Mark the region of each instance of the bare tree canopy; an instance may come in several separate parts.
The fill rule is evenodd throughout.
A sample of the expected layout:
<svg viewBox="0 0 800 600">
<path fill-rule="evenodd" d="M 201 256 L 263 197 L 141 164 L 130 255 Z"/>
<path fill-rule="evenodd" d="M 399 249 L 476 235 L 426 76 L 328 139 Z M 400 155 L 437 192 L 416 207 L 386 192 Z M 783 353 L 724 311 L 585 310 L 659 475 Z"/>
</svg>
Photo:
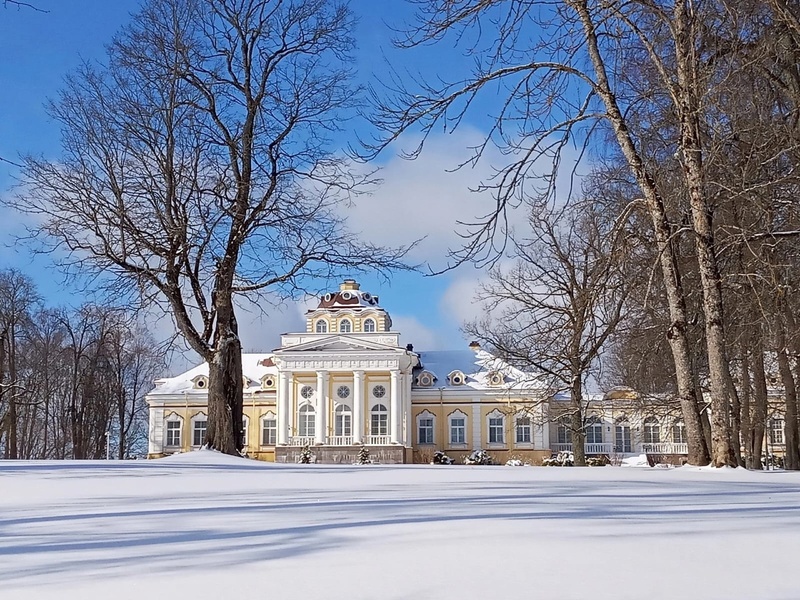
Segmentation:
<svg viewBox="0 0 800 600">
<path fill-rule="evenodd" d="M 352 15 L 345 4 L 332 0 L 150 0 L 110 45 L 106 65 L 86 64 L 70 77 L 50 112 L 62 125 L 63 155 L 58 162 L 29 157 L 25 162 L 22 190 L 8 205 L 37 217 L 32 236 L 67 257 L 61 262 L 74 271 L 98 273 L 121 292 L 164 304 L 191 348 L 210 363 L 208 445 L 229 454 L 240 448 L 242 387 L 241 350 L 235 312 L 235 296 L 290 293 L 314 277 L 327 277 L 344 270 L 402 268 L 406 248 L 386 249 L 362 242 L 345 228 L 342 206 L 370 180 L 355 172 L 330 140 L 350 115 L 359 92 L 351 85 Z"/>
</svg>

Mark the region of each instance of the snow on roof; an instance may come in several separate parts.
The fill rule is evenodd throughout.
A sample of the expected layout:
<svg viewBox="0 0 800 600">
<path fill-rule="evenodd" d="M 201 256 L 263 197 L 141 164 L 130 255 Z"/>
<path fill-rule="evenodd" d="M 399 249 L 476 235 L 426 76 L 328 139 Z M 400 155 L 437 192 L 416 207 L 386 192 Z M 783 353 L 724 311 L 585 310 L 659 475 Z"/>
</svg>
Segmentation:
<svg viewBox="0 0 800 600">
<path fill-rule="evenodd" d="M 207 389 L 195 389 L 194 382 L 195 378 L 202 375 L 208 376 L 208 364 L 204 362 L 189 370 L 174 377 L 156 380 L 156 386 L 149 395 L 167 395 L 188 393 L 203 395 L 207 393 Z M 261 390 L 261 377 L 267 374 L 277 374 L 277 369 L 272 361 L 272 354 L 264 353 L 242 353 L 243 375 L 250 381 L 245 393 Z"/>
<path fill-rule="evenodd" d="M 434 387 L 460 387 L 449 384 L 448 376 L 454 371 L 460 371 L 467 377 L 464 385 L 474 388 L 483 388 L 492 387 L 500 389 L 518 388 L 535 389 L 542 389 L 546 387 L 541 378 L 535 373 L 523 372 L 484 350 L 451 350 L 447 351 L 424 351 L 418 352 L 422 370 L 432 373 L 436 378 Z M 500 373 L 504 379 L 504 383 L 499 386 L 490 386 L 489 377 L 490 373 Z"/>
</svg>

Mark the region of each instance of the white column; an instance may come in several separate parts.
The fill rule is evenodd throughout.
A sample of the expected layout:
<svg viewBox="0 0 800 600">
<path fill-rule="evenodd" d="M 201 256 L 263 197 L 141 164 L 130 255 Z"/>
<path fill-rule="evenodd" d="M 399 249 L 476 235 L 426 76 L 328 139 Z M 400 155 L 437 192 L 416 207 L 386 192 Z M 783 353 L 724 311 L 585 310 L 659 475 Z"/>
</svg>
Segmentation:
<svg viewBox="0 0 800 600">
<path fill-rule="evenodd" d="M 277 411 L 277 445 L 284 445 L 288 444 L 289 438 L 289 429 L 292 421 L 290 403 L 290 373 L 281 371 L 279 374 L 276 405 Z"/>
<path fill-rule="evenodd" d="M 316 433 L 315 440 L 317 444 L 325 444 L 327 440 L 328 389 L 328 373 L 325 371 L 317 371 L 317 396 L 316 419 L 315 425 Z"/>
<path fill-rule="evenodd" d="M 165 439 L 164 416 L 164 408 L 157 408 L 149 408 L 149 443 L 148 451 L 151 455 L 163 452 L 166 441 Z"/>
<path fill-rule="evenodd" d="M 390 373 L 390 443 L 396 444 L 401 442 L 402 418 L 402 403 L 399 394 L 399 371 L 393 369 Z"/>
<path fill-rule="evenodd" d="M 354 444 L 362 442 L 364 435 L 363 430 L 364 414 L 363 410 L 364 400 L 364 383 L 363 381 L 364 371 L 353 371 L 353 411 L 352 415 L 353 419 L 353 427 L 352 431 Z"/>
</svg>

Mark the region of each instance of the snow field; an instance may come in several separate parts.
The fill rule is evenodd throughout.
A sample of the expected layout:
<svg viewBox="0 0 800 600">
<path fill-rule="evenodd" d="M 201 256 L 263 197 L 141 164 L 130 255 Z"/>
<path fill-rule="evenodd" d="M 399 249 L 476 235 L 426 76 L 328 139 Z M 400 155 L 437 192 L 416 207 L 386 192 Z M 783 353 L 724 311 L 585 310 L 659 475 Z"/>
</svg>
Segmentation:
<svg viewBox="0 0 800 600">
<path fill-rule="evenodd" d="M 421 466 L 356 466 L 274 465 L 230 458 L 210 452 L 197 452 L 155 461 L 110 462 L 0 461 L 0 599 L 173 599 L 214 597 L 334 600 L 607 598 L 624 599 L 800 599 L 800 473 L 756 473 L 739 470 Z"/>
</svg>

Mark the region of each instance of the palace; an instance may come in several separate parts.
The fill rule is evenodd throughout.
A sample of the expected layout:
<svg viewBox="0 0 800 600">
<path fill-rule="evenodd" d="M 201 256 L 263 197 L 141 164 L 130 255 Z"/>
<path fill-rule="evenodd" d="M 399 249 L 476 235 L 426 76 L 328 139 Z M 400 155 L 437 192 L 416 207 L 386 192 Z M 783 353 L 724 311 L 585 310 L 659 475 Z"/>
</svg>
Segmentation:
<svg viewBox="0 0 800 600">
<path fill-rule="evenodd" d="M 266 461 L 297 462 L 302 448 L 309 445 L 317 463 L 354 463 L 361 447 L 367 445 L 372 458 L 383 463 L 429 462 L 437 449 L 459 461 L 475 449 L 485 449 L 497 463 L 514 458 L 536 465 L 554 452 L 572 449 L 571 433 L 562 418 L 564 398 L 550 395 L 545 381 L 536 374 L 520 371 L 474 344 L 464 351 L 418 351 L 409 344 L 402 348 L 389 315 L 380 305 L 378 297 L 360 289 L 355 280 L 345 280 L 338 291 L 322 295 L 317 308 L 307 311 L 306 332 L 283 334 L 279 349 L 263 354 L 243 354 L 244 424 L 243 438 L 246 455 Z M 606 394 L 587 397 L 586 454 L 613 456 L 644 452 L 677 455 L 687 454 L 685 429 L 674 401 L 645 402 L 630 390 L 616 389 Z M 176 377 L 160 379 L 146 398 L 149 409 L 149 458 L 201 448 L 206 430 L 208 370 L 204 363 Z"/>
</svg>

